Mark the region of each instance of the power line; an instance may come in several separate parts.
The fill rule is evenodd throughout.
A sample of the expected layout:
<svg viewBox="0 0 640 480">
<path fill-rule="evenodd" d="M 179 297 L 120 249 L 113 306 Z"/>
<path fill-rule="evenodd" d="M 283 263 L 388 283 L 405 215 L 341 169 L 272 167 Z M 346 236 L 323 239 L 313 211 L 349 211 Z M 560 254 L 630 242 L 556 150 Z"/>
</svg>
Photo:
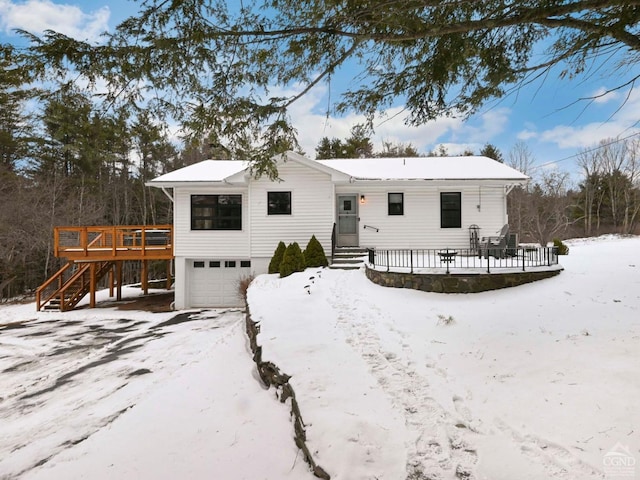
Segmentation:
<svg viewBox="0 0 640 480">
<path fill-rule="evenodd" d="M 585 150 L 579 152 L 560 159 L 548 162 L 538 165 L 532 167 L 532 170 L 536 170 L 544 167 L 562 162 L 575 158 L 583 154 L 588 153 L 602 149 L 614 144 L 621 142 L 633 137 L 640 135 L 640 131 L 639 131 L 624 137 L 615 139 L 605 144 L 601 144 L 595 147 Z"/>
</svg>

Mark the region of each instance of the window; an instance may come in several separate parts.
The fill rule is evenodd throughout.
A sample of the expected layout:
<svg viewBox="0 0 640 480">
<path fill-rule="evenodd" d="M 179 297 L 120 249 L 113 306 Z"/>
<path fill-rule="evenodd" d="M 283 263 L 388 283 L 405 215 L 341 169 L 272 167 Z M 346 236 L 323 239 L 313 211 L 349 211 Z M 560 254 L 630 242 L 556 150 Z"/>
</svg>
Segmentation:
<svg viewBox="0 0 640 480">
<path fill-rule="evenodd" d="M 441 228 L 461 228 L 461 192 L 441 192 L 440 196 L 441 198 Z"/>
<path fill-rule="evenodd" d="M 209 263 L 209 267 L 212 268 L 220 268 L 220 261 L 210 261 Z"/>
<path fill-rule="evenodd" d="M 231 261 L 227 260 L 226 262 L 225 260 L 225 268 L 235 268 L 236 266 L 236 261 Z"/>
<path fill-rule="evenodd" d="M 191 195 L 191 230 L 242 230 L 242 195 Z"/>
<path fill-rule="evenodd" d="M 194 261 L 193 265 L 195 269 L 196 268 L 204 268 L 205 264 L 205 262 L 203 261 Z"/>
<path fill-rule="evenodd" d="M 251 267 L 251 261 L 246 260 L 242 260 L 244 261 L 241 261 L 241 267 Z"/>
<path fill-rule="evenodd" d="M 267 195 L 268 211 L 268 215 L 291 215 L 291 191 L 285 192 L 268 192 Z"/>
<path fill-rule="evenodd" d="M 403 193 L 388 193 L 388 215 L 404 215 L 403 200 Z"/>
</svg>

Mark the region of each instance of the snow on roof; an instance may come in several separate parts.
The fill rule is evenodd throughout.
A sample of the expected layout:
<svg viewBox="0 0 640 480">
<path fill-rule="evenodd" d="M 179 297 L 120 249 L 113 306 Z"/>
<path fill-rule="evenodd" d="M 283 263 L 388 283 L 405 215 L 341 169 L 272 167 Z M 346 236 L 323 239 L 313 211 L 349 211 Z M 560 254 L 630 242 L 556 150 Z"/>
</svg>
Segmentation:
<svg viewBox="0 0 640 480">
<path fill-rule="evenodd" d="M 150 181 L 151 184 L 193 182 L 221 182 L 230 176 L 242 171 L 247 168 L 249 164 L 247 161 L 233 160 L 207 160 L 167 173 Z"/>
<path fill-rule="evenodd" d="M 425 157 L 403 158 L 375 158 L 316 160 L 322 164 L 342 172 L 356 179 L 369 180 L 414 180 L 419 179 L 446 180 L 492 179 L 525 181 L 529 178 L 520 172 L 504 164 L 483 156 L 464 156 L 459 157 Z"/>
<path fill-rule="evenodd" d="M 479 156 L 469 156 L 465 157 L 428 157 L 406 158 L 374 158 L 318 160 L 299 159 L 309 165 L 318 164 L 349 176 L 357 180 L 492 180 L 526 181 L 528 177 L 515 169 L 487 157 Z M 149 182 L 150 185 L 164 185 L 188 182 L 221 182 L 228 178 L 245 170 L 249 165 L 249 161 L 233 160 L 206 160 L 160 176 Z"/>
</svg>

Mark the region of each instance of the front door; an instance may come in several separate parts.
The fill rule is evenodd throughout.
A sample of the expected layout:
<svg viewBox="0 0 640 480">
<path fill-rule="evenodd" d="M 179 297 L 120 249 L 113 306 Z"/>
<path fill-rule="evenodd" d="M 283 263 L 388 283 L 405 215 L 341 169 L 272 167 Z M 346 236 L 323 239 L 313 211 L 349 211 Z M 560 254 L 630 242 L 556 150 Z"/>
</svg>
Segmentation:
<svg viewBox="0 0 640 480">
<path fill-rule="evenodd" d="M 337 200 L 337 232 L 336 245 L 340 247 L 351 246 L 358 246 L 358 226 L 359 222 L 358 213 L 357 195 L 353 194 L 346 194 L 344 195 L 338 195 Z"/>
</svg>

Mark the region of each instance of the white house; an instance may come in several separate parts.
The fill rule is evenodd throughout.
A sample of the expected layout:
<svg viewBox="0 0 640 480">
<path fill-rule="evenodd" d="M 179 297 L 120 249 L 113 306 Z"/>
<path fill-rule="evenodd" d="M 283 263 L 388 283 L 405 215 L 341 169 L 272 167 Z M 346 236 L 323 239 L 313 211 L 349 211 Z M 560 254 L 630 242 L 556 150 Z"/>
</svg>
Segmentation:
<svg viewBox="0 0 640 480">
<path fill-rule="evenodd" d="M 469 248 L 469 225 L 479 225 L 481 235 L 494 235 L 507 222 L 506 196 L 513 187 L 527 182 L 528 176 L 485 156 L 311 160 L 291 151 L 276 157 L 280 181 L 251 178 L 246 161 L 207 160 L 161 176 L 151 181 L 147 185 L 164 189 L 174 203 L 175 304 L 178 309 L 193 307 L 236 306 L 242 302 L 237 293 L 238 280 L 246 275 L 266 273 L 270 259 L 279 241 L 299 243 L 302 249 L 314 234 L 329 255 L 332 248 L 332 230 L 336 225 L 336 247 L 349 246 L 389 248 Z"/>
</svg>

